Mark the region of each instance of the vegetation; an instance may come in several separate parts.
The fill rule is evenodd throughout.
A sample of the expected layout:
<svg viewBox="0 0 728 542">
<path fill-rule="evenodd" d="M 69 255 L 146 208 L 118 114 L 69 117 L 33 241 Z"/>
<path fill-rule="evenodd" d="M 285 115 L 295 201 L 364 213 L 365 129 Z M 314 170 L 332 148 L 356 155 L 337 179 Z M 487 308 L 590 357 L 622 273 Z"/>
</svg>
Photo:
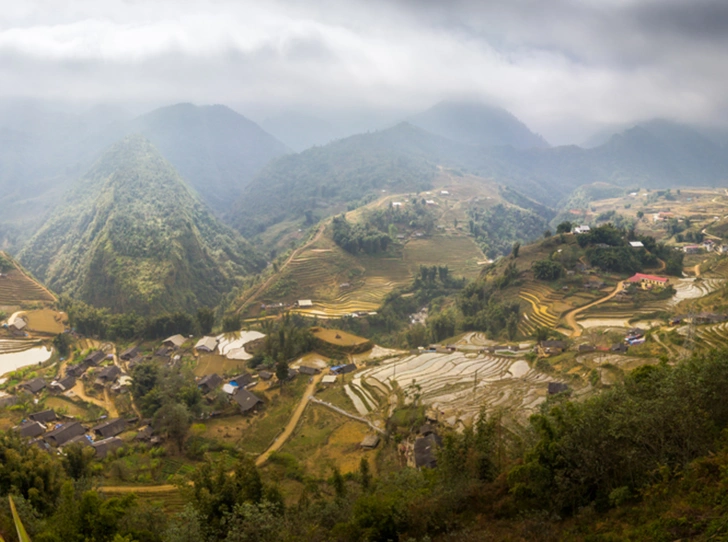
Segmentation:
<svg viewBox="0 0 728 542">
<path fill-rule="evenodd" d="M 194 311 L 200 306 L 213 306 L 247 274 L 261 269 L 264 262 L 249 245 L 231 230 L 219 224 L 197 198 L 191 194 L 175 171 L 145 139 L 132 136 L 110 149 L 76 185 L 64 202 L 25 247 L 20 256 L 21 261 L 52 288 L 98 307 L 106 307 L 116 312 L 134 311 L 145 315 L 177 310 Z"/>
<path fill-rule="evenodd" d="M 360 252 L 367 254 L 375 254 L 386 251 L 392 240 L 388 234 L 381 232 L 367 224 L 350 224 L 343 215 L 333 218 L 332 225 L 334 242 L 349 253 L 356 254 Z"/>
<path fill-rule="evenodd" d="M 469 212 L 470 217 L 469 224 L 469 229 L 483 251 L 488 257 L 492 258 L 509 253 L 514 242 L 529 242 L 539 237 L 547 226 L 547 220 L 533 212 L 511 206 L 498 204 L 486 209 L 472 208 Z"/>
</svg>

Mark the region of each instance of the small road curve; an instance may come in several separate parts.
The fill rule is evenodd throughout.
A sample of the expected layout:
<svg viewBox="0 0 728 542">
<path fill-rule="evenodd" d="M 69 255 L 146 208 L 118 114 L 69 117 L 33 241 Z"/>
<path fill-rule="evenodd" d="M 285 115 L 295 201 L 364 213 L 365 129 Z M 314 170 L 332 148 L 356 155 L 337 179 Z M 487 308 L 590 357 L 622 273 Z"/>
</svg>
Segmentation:
<svg viewBox="0 0 728 542">
<path fill-rule="evenodd" d="M 612 292 L 606 296 L 588 304 L 574 309 L 565 314 L 564 318 L 566 323 L 572 330 L 571 338 L 578 337 L 582 334 L 583 330 L 576 321 L 576 315 L 587 310 L 588 309 L 611 300 L 614 297 L 623 289 L 625 281 L 620 281 Z"/>
<path fill-rule="evenodd" d="M 267 461 L 272 453 L 280 449 L 292 434 L 296 427 L 309 401 L 309 398 L 312 397 L 317 385 L 326 373 L 322 372 L 313 377 L 306 389 L 301 400 L 292 415 L 287 424 L 283 430 L 266 451 L 263 452 L 256 460 L 256 466 L 261 466 Z"/>
</svg>

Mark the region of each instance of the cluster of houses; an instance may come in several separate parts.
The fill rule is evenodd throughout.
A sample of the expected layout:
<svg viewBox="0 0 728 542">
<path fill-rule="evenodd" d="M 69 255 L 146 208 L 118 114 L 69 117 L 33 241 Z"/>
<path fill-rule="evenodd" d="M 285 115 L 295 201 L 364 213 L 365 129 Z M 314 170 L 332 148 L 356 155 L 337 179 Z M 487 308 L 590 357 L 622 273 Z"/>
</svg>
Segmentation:
<svg viewBox="0 0 728 542">
<path fill-rule="evenodd" d="M 53 410 L 47 410 L 32 414 L 19 425 L 13 428 L 16 433 L 30 440 L 30 443 L 48 451 L 58 450 L 62 451 L 65 447 L 73 445 L 87 446 L 94 449 L 97 458 L 104 458 L 111 452 L 119 449 L 124 445 L 124 441 L 118 436 L 129 428 L 130 422 L 122 418 L 106 419 L 97 424 L 87 428 L 79 422 L 69 418 L 62 418 Z M 153 437 L 153 429 L 148 425 L 136 435 L 135 440 L 155 443 L 159 441 L 158 437 Z"/>
<path fill-rule="evenodd" d="M 714 239 L 705 239 L 702 243 L 683 246 L 682 251 L 687 254 L 699 254 L 705 252 L 715 252 L 719 254 L 728 254 L 728 245 L 718 244 Z"/>
</svg>

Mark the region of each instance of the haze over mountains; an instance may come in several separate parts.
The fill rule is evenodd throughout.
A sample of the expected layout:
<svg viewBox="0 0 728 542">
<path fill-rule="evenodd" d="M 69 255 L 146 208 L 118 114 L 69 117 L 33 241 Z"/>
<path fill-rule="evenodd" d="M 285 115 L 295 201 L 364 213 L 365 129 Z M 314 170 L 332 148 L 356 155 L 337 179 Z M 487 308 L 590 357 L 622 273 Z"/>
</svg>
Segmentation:
<svg viewBox="0 0 728 542">
<path fill-rule="evenodd" d="M 232 230 L 220 224 L 153 145 L 141 136 L 130 136 L 109 149 L 72 188 L 50 217 L 19 254 L 20 261 L 42 280 L 57 291 L 95 305 L 118 311 L 133 311 L 144 314 L 181 309 L 191 311 L 200 306 L 215 306 L 237 283 L 238 278 L 260 270 L 264 263 L 248 243 Z"/>
</svg>

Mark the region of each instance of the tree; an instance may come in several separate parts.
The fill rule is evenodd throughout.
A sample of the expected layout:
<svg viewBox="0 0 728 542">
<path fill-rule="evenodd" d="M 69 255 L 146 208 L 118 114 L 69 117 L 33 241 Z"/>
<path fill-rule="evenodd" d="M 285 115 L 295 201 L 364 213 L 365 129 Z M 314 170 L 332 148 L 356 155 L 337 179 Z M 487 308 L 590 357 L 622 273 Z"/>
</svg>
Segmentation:
<svg viewBox="0 0 728 542">
<path fill-rule="evenodd" d="M 197 322 L 200 329 L 201 334 L 206 335 L 211 332 L 215 322 L 215 317 L 213 309 L 203 307 L 203 308 L 198 309 L 196 316 Z"/>
<path fill-rule="evenodd" d="M 164 435 L 176 444 L 179 451 L 182 451 L 189 429 L 191 423 L 189 411 L 183 404 L 169 402 L 161 407 L 154 416 L 153 425 L 154 429 Z"/>
<path fill-rule="evenodd" d="M 275 373 L 278 380 L 282 387 L 287 380 L 289 371 L 287 362 L 283 358 L 277 362 L 276 367 Z"/>
<path fill-rule="evenodd" d="M 63 333 L 56 335 L 53 340 L 53 345 L 62 357 L 67 357 L 70 353 L 70 347 L 72 343 L 72 336 L 68 333 Z"/>
<path fill-rule="evenodd" d="M 520 248 L 521 244 L 520 242 L 516 242 L 513 244 L 512 253 L 513 258 L 518 258 Z"/>
<path fill-rule="evenodd" d="M 563 275 L 564 269 L 562 265 L 550 260 L 540 260 L 532 263 L 532 268 L 535 278 L 541 280 L 550 281 L 558 279 Z"/>
<path fill-rule="evenodd" d="M 572 231 L 573 225 L 570 221 L 564 221 L 557 225 L 556 232 L 557 234 L 568 233 Z"/>
<path fill-rule="evenodd" d="M 363 457 L 360 462 L 359 473 L 361 485 L 363 490 L 368 491 L 370 487 L 372 475 L 371 474 L 369 464 L 367 458 Z"/>
<path fill-rule="evenodd" d="M 87 477 L 90 473 L 90 466 L 95 454 L 95 450 L 88 446 L 83 446 L 79 444 L 74 444 L 63 448 L 64 454 L 62 457 L 62 463 L 67 474 L 75 480 Z"/>
<path fill-rule="evenodd" d="M 552 234 L 551 230 L 548 229 L 543 232 L 543 237 L 545 238 L 549 238 L 553 235 Z"/>
<path fill-rule="evenodd" d="M 644 216 L 644 212 L 642 210 L 638 210 L 636 214 L 637 218 L 641 220 Z"/>
<path fill-rule="evenodd" d="M 242 319 L 240 315 L 236 313 L 234 314 L 228 315 L 223 318 L 223 332 L 232 332 L 239 331 L 242 326 Z"/>
</svg>

